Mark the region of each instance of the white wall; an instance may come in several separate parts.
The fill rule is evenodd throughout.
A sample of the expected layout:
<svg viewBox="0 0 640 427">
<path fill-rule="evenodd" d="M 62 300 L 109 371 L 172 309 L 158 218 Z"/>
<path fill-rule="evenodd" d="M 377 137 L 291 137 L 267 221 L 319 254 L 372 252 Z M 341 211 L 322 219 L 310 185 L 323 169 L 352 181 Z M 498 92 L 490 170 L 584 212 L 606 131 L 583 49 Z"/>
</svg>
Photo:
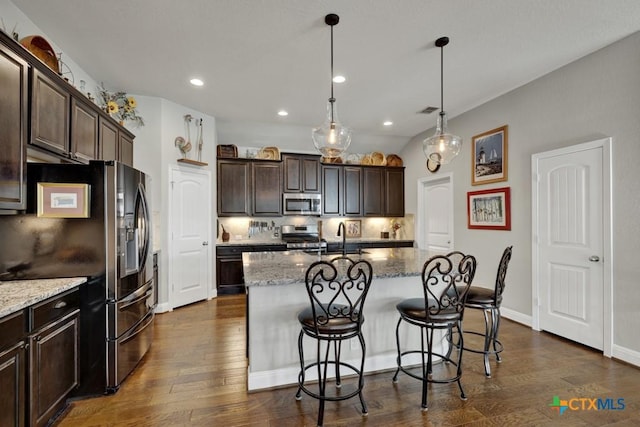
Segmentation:
<svg viewBox="0 0 640 427">
<path fill-rule="evenodd" d="M 19 40 L 30 35 L 39 35 L 45 38 L 49 43 L 57 54 L 62 53 L 62 60 L 72 71 L 74 79 L 71 83 L 80 90 L 80 81 L 85 80 L 85 93 L 90 92 L 95 99 L 96 97 L 98 83 L 81 68 L 69 57 L 65 54 L 63 49 L 59 46 L 40 29 L 20 10 L 9 0 L 0 0 L 0 18 L 3 20 L 0 24 L 0 29 L 6 30 L 7 34 L 11 35 L 11 32 L 15 30 L 19 35 Z M 1 24 L 4 23 L 4 28 Z"/>
<path fill-rule="evenodd" d="M 531 154 L 611 136 L 613 140 L 613 236 L 614 260 L 604 260 L 613 264 L 614 278 L 614 358 L 616 350 L 633 353 L 637 361 L 640 356 L 640 309 L 639 263 L 637 257 L 640 252 L 640 190 L 640 169 L 637 165 L 640 154 L 640 58 L 639 52 L 640 32 L 525 85 L 449 121 L 450 130 L 464 138 L 463 152 L 450 164 L 442 167 L 439 173 L 451 172 L 455 174 L 454 202 L 455 210 L 455 247 L 478 257 L 477 283 L 493 284 L 499 258 L 505 246 L 514 244 L 513 256 L 509 269 L 503 307 L 529 318 L 532 312 L 531 255 Z M 505 124 L 509 126 L 508 181 L 480 186 L 471 186 L 470 143 L 472 136 Z M 512 231 L 469 230 L 466 226 L 466 192 L 503 186 L 511 187 Z M 418 178 L 428 175 L 421 148 L 421 140 L 434 132 L 430 130 L 413 138 L 401 154 L 406 163 L 406 211 L 415 214 L 417 209 L 415 198 Z"/>
<path fill-rule="evenodd" d="M 152 188 L 149 196 L 153 215 L 153 229 L 154 249 L 160 249 L 159 304 L 168 303 L 168 268 L 170 261 L 168 246 L 170 232 L 168 225 L 170 193 L 169 172 L 170 166 L 177 164 L 177 159 L 183 157 L 174 142 L 177 136 L 187 137 L 184 116 L 188 114 L 203 119 L 203 142 L 202 161 L 208 166 L 181 166 L 209 169 L 212 173 L 211 212 L 216 212 L 215 181 L 215 168 L 217 139 L 215 118 L 201 113 L 190 108 L 159 98 L 134 95 L 138 102 L 138 109 L 145 121 L 145 127 L 129 129 L 136 135 L 134 143 L 134 166 L 152 176 Z M 196 136 L 195 120 L 191 125 L 191 140 L 193 148 L 189 155 L 189 159 L 196 160 L 195 140 Z M 211 286 L 215 288 L 215 266 L 211 255 Z M 211 218 L 212 225 L 211 229 L 215 232 L 215 218 Z M 207 240 L 215 242 L 215 234 Z"/>
<path fill-rule="evenodd" d="M 281 152 L 302 152 L 317 154 L 311 136 L 311 128 L 306 126 L 299 126 L 288 124 L 284 119 L 281 124 L 271 124 L 247 122 L 233 122 L 218 120 L 218 135 L 220 144 L 233 144 L 237 146 L 256 147 L 277 146 Z M 354 130 L 353 138 L 348 153 L 369 153 L 373 151 L 379 151 L 387 154 L 399 152 L 401 148 L 409 138 L 389 135 L 390 136 L 368 135 Z M 325 118 L 319 117 L 318 125 Z M 305 145 L 308 149 L 299 149 Z M 239 156 L 246 155 L 240 151 Z"/>
</svg>

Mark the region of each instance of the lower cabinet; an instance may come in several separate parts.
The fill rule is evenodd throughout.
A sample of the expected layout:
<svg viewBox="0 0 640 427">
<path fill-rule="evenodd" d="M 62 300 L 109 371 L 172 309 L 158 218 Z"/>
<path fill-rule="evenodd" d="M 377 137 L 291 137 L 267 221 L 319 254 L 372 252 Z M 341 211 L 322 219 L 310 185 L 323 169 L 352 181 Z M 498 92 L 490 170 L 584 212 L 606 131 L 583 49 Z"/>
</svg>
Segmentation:
<svg viewBox="0 0 640 427">
<path fill-rule="evenodd" d="M 26 323 L 24 311 L 19 311 L 0 320 L 0 365 L 0 390 L 2 394 L 0 401 L 0 426 L 26 426 L 26 395 L 25 391 L 26 375 L 26 344 L 25 339 Z"/>
<path fill-rule="evenodd" d="M 46 425 L 57 412 L 65 406 L 67 395 L 78 385 L 79 359 L 78 349 L 79 327 L 79 309 L 69 315 L 51 324 L 29 337 L 30 348 L 29 353 L 30 370 L 29 381 L 29 407 L 30 423 L 33 427 Z"/>
<path fill-rule="evenodd" d="M 0 426 L 45 426 L 65 405 L 70 392 L 79 384 L 79 290 L 74 289 L 48 299 L 0 319 L 0 389 Z"/>
<path fill-rule="evenodd" d="M 242 252 L 277 251 L 286 251 L 286 244 L 267 244 L 265 245 L 220 245 L 216 246 L 216 286 L 218 294 L 236 294 L 245 292 L 243 269 L 242 256 Z"/>
</svg>

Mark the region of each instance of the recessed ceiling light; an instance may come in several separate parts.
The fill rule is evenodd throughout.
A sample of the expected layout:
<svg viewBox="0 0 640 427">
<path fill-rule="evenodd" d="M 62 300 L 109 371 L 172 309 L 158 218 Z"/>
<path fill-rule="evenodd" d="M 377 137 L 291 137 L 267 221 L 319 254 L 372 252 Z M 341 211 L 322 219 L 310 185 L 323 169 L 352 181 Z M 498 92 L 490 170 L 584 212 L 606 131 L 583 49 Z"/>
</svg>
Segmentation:
<svg viewBox="0 0 640 427">
<path fill-rule="evenodd" d="M 344 76 L 340 75 L 336 75 L 333 79 L 333 82 L 338 83 L 342 83 L 346 81 L 346 78 Z"/>
<path fill-rule="evenodd" d="M 277 114 L 282 117 L 288 116 L 289 113 L 288 112 L 284 110 L 279 110 Z"/>
<path fill-rule="evenodd" d="M 393 122 L 391 121 L 384 121 L 383 124 L 385 126 L 392 126 L 393 124 Z"/>
<path fill-rule="evenodd" d="M 192 78 L 190 81 L 191 84 L 199 87 L 204 85 L 204 83 L 201 79 L 197 78 Z"/>
</svg>

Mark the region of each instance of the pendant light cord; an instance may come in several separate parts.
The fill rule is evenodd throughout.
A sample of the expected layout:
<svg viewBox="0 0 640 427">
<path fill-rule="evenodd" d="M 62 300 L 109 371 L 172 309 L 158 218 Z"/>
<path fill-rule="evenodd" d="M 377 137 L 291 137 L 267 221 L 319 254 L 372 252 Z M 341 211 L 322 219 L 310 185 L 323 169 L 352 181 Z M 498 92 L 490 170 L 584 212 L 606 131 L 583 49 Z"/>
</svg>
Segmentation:
<svg viewBox="0 0 640 427">
<path fill-rule="evenodd" d="M 442 115 L 444 114 L 443 95 L 443 51 L 444 47 L 442 46 L 440 47 L 441 51 L 441 110 L 440 114 Z"/>
<path fill-rule="evenodd" d="M 333 31 L 334 25 L 330 25 L 331 29 L 331 35 L 330 39 L 331 43 L 330 57 L 331 79 L 331 95 L 329 101 L 331 105 L 331 123 L 335 122 L 334 121 L 334 104 L 335 100 L 334 95 L 334 84 L 333 80 L 334 76 L 334 63 L 333 40 Z"/>
</svg>

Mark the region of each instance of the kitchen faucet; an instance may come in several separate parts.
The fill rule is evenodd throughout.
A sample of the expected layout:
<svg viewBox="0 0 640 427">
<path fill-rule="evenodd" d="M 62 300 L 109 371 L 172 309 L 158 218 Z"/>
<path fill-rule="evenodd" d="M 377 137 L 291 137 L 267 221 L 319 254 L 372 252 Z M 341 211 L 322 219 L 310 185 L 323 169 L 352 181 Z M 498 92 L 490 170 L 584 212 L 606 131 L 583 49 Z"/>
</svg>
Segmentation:
<svg viewBox="0 0 640 427">
<path fill-rule="evenodd" d="M 340 222 L 339 226 L 338 227 L 337 235 L 338 237 L 342 236 L 342 255 L 346 257 L 346 242 L 345 244 L 346 238 L 346 231 L 344 222 Z M 341 228 L 342 230 L 342 235 L 341 232 Z"/>
</svg>

